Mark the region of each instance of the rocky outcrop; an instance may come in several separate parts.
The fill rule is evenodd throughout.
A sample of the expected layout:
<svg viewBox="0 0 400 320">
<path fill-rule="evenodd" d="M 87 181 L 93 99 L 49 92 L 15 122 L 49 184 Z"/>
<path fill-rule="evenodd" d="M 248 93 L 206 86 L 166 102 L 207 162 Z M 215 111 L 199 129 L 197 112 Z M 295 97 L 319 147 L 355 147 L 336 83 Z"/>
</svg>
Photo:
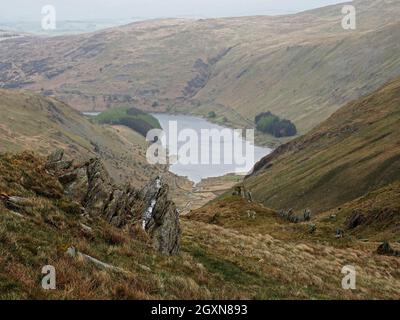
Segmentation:
<svg viewBox="0 0 400 320">
<path fill-rule="evenodd" d="M 232 194 L 234 196 L 239 196 L 248 201 L 250 202 L 254 201 L 252 199 L 252 195 L 251 191 L 248 191 L 244 185 L 237 185 L 239 186 L 235 186 L 233 191 Z"/>
<path fill-rule="evenodd" d="M 163 184 L 160 178 L 157 178 L 141 191 L 139 198 L 143 200 L 146 205 L 144 210 L 142 213 L 142 226 L 151 236 L 154 242 L 155 247 L 161 252 L 165 254 L 174 254 L 178 252 L 179 248 L 179 241 L 181 234 L 179 222 L 179 215 L 174 203 L 168 199 L 169 188 L 167 184 Z"/>
<path fill-rule="evenodd" d="M 388 242 L 384 242 L 378 247 L 377 252 L 380 255 L 391 256 L 400 257 L 400 251 L 396 250 L 393 249 Z"/>
<path fill-rule="evenodd" d="M 66 170 L 72 167 L 73 161 L 63 161 L 64 151 L 61 149 L 57 149 L 56 151 L 49 155 L 48 160 L 46 165 L 46 169 L 55 171 L 59 171 Z"/>
<path fill-rule="evenodd" d="M 196 96 L 207 84 L 210 78 L 212 73 L 213 67 L 231 51 L 232 46 L 221 51 L 215 56 L 207 60 L 207 64 L 202 58 L 197 59 L 193 66 L 192 71 L 194 75 L 192 79 L 188 81 L 186 86 L 182 92 L 184 98 L 192 98 Z"/>
<path fill-rule="evenodd" d="M 304 209 L 303 213 L 301 214 L 297 214 L 292 210 L 294 209 L 290 209 L 288 210 L 279 210 L 278 213 L 279 216 L 287 221 L 291 222 L 292 223 L 299 223 L 306 222 L 310 221 L 312 216 L 311 211 L 310 209 Z"/>
<path fill-rule="evenodd" d="M 66 169 L 57 164 L 63 161 L 63 153 L 57 151 L 48 158 L 51 170 L 58 176 L 59 181 L 63 184 L 65 193 L 72 198 L 80 202 L 85 209 L 86 214 L 93 216 L 100 216 L 114 226 L 121 228 L 127 226 L 138 226 L 146 231 L 152 240 L 155 248 L 160 252 L 167 255 L 176 254 L 179 250 L 179 244 L 181 233 L 179 215 L 174 203 L 169 200 L 169 189 L 167 184 L 163 183 L 162 178 L 157 178 L 140 191 L 129 185 L 123 186 L 116 186 L 100 159 L 92 159 L 84 164 L 72 166 Z"/>
<path fill-rule="evenodd" d="M 354 229 L 365 222 L 366 218 L 365 217 L 362 213 L 355 210 L 348 218 L 345 223 L 348 230 L 349 229 Z"/>
</svg>

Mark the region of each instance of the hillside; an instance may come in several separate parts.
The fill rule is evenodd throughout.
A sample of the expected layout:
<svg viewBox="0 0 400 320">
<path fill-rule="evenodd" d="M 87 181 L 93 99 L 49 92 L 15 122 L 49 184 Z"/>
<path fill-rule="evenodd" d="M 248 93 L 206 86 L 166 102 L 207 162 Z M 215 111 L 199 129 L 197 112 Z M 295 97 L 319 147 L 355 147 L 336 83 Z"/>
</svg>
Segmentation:
<svg viewBox="0 0 400 320">
<path fill-rule="evenodd" d="M 398 54 L 400 47 L 400 25 L 397 18 L 400 12 L 400 3 L 395 0 L 354 0 L 357 13 L 357 29 L 352 31 L 341 29 L 341 4 L 287 16 L 271 17 L 265 16 L 200 20 L 171 19 L 140 22 L 88 34 L 50 38 L 26 37 L 4 41 L 0 47 L 0 86 L 8 88 L 29 88 L 58 98 L 80 110 L 104 110 L 111 107 L 137 106 L 145 110 L 162 111 L 166 110 L 205 115 L 214 110 L 218 116 L 213 120 L 236 126 L 252 125 L 255 115 L 266 110 L 294 122 L 302 134 L 327 118 L 343 104 L 368 93 L 400 75 L 400 59 Z"/>
<path fill-rule="evenodd" d="M 400 0 L 355 0 L 358 29 L 351 31 L 341 28 L 341 4 L 291 15 L 209 19 L 169 19 L 145 21 L 84 34 L 52 37 L 0 33 L 0 299 L 22 300 L 55 299 L 59 300 L 124 299 L 153 300 L 335 300 L 400 300 L 400 54 Z M 197 114 L 231 127 L 255 127 L 277 137 L 256 135 L 262 142 L 279 145 L 276 149 L 258 162 L 246 177 L 233 174 L 205 179 L 197 184 L 168 172 L 168 166 L 150 165 L 145 158 L 148 145 L 144 137 L 147 131 L 161 125 L 149 111 Z M 42 289 L 42 267 L 52 265 L 56 272 L 56 289 Z M 356 288 L 344 289 L 345 268 L 350 266 L 356 269 Z M 102 111 L 98 116 L 85 116 L 81 111 Z M 218 138 L 220 147 L 229 144 Z"/>
<path fill-rule="evenodd" d="M 128 181 L 142 185 L 150 178 L 160 174 L 161 168 L 148 165 L 145 155 L 147 146 L 146 142 L 141 135 L 131 130 L 127 131 L 122 128 L 97 125 L 67 105 L 51 98 L 47 98 L 28 91 L 8 90 L 0 89 L 0 146 L 1 152 L 18 152 L 26 150 L 32 150 L 40 154 L 45 155 L 57 148 L 63 148 L 69 158 L 84 159 L 99 157 L 103 159 L 108 169 L 117 181 Z"/>
<path fill-rule="evenodd" d="M 156 251 L 153 242 L 166 236 L 163 232 L 157 234 L 157 228 L 175 228 L 170 220 L 162 219 L 145 230 L 135 227 L 136 219 L 135 214 L 147 198 L 133 192 L 121 194 L 137 197 L 133 207 L 127 207 L 110 205 L 99 206 L 106 198 L 109 185 L 93 183 L 96 179 L 109 180 L 98 161 L 87 164 L 88 181 L 80 186 L 86 185 L 90 201 L 83 201 L 84 207 L 67 193 L 68 173 L 45 170 L 52 162 L 28 152 L 16 155 L 0 154 L 0 299 L 284 299 L 359 299 L 378 298 L 399 299 L 400 287 L 397 258 L 376 255 L 376 244 L 357 244 L 343 248 L 329 244 L 298 238 L 296 233 L 291 233 L 291 225 L 278 218 L 274 211 L 244 201 L 238 197 L 230 199 L 230 208 L 225 203 L 216 203 L 212 210 L 221 214 L 217 225 L 211 221 L 197 221 L 194 216 L 181 219 L 182 237 L 179 251 L 176 255 L 166 256 Z M 341 287 L 341 268 L 347 264 L 358 266 L 357 291 L 344 291 Z M 40 284 L 42 266 L 52 264 L 57 271 L 57 290 L 42 290 Z M 286 238 L 282 240 L 277 232 L 274 236 L 261 232 L 260 227 L 265 227 L 264 231 L 279 228 Z M 171 208 L 163 191 L 158 193 L 156 201 Z M 164 206 L 157 206 L 154 215 L 165 213 Z M 257 213 L 250 218 L 245 210 L 253 210 Z M 125 210 L 135 215 L 126 220 Z M 100 210 L 95 214 L 90 209 L 93 205 Z M 92 188 L 99 191 L 93 198 Z M 58 154 L 53 154 L 49 159 L 56 159 Z M 99 174 L 91 174 L 93 169 Z"/>
<path fill-rule="evenodd" d="M 400 79 L 397 79 L 369 95 L 348 104 L 336 112 L 327 120 L 305 135 L 277 148 L 274 152 L 257 163 L 252 174 L 246 178 L 245 185 L 253 194 L 253 198 L 269 207 L 279 210 L 292 208 L 299 211 L 309 207 L 315 214 L 336 207 L 344 203 L 355 199 L 400 179 Z"/>
</svg>

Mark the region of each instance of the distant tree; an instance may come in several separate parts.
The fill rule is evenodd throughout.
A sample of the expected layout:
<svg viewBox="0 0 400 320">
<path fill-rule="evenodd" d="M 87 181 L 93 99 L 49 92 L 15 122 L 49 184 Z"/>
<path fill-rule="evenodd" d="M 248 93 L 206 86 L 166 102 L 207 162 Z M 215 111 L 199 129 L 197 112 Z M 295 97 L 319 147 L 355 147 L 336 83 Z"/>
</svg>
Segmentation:
<svg viewBox="0 0 400 320">
<path fill-rule="evenodd" d="M 215 118 L 216 117 L 216 113 L 214 111 L 210 111 L 208 114 L 208 118 Z"/>
<path fill-rule="evenodd" d="M 281 119 L 269 111 L 258 114 L 255 118 L 256 127 L 259 131 L 270 134 L 276 137 L 284 137 L 293 136 L 297 134 L 297 130 L 295 125 L 289 120 L 285 119 Z"/>
</svg>

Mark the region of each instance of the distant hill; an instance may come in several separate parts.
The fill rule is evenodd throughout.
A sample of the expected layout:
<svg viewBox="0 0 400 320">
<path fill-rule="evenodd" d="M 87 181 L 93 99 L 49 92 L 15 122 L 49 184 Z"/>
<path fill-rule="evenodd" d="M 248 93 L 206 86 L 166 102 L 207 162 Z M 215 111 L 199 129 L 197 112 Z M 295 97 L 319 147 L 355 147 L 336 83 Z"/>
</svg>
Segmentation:
<svg viewBox="0 0 400 320">
<path fill-rule="evenodd" d="M 277 148 L 274 152 L 257 163 L 252 174 L 245 181 L 246 187 L 251 190 L 255 199 L 274 209 L 287 209 L 292 208 L 298 210 L 309 208 L 316 213 L 337 207 L 344 203 L 355 199 L 375 190 L 386 186 L 400 179 L 400 78 L 369 95 L 348 104 L 337 111 L 327 120 L 305 135 Z"/>
<path fill-rule="evenodd" d="M 8 88 L 29 88 L 60 99 L 77 109 L 87 111 L 95 110 L 100 111 L 113 107 L 136 106 L 143 110 L 162 111 L 168 110 L 203 115 L 215 112 L 216 116 L 213 120 L 236 126 L 252 125 L 254 116 L 264 111 L 269 111 L 283 118 L 293 121 L 301 134 L 306 132 L 327 118 L 343 104 L 368 93 L 400 75 L 400 25 L 398 18 L 400 11 L 400 2 L 383 0 L 356 0 L 351 3 L 357 8 L 357 30 L 344 30 L 341 26 L 343 4 L 336 5 L 292 15 L 272 17 L 266 16 L 197 20 L 173 19 L 140 22 L 87 34 L 48 38 L 28 37 L 4 41 L 0 47 L 0 86 Z"/>
</svg>

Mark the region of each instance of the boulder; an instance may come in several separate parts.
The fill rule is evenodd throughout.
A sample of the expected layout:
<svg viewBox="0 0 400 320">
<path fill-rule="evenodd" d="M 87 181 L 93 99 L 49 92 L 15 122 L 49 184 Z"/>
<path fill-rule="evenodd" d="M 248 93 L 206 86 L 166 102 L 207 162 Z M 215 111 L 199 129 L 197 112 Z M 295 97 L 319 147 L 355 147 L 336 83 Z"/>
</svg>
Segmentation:
<svg viewBox="0 0 400 320">
<path fill-rule="evenodd" d="M 391 247 L 389 243 L 385 241 L 378 247 L 377 252 L 379 255 L 394 256 L 400 257 L 400 251 L 395 250 Z"/>
<path fill-rule="evenodd" d="M 357 211 L 353 211 L 352 215 L 347 218 L 346 223 L 346 227 L 349 229 L 354 229 L 365 222 L 365 216 L 361 213 Z"/>
<path fill-rule="evenodd" d="M 303 221 L 310 221 L 311 219 L 311 210 L 309 209 L 305 209 L 303 213 Z"/>
<path fill-rule="evenodd" d="M 48 163 L 52 163 L 61 161 L 63 158 L 64 154 L 64 150 L 62 149 L 58 149 L 49 155 L 47 159 Z"/>
<path fill-rule="evenodd" d="M 235 186 L 234 190 L 232 193 L 232 195 L 237 196 L 239 196 L 248 201 L 250 202 L 254 201 L 252 199 L 252 193 L 246 189 L 247 188 L 243 185 L 238 185 L 240 186 Z"/>
<path fill-rule="evenodd" d="M 82 165 L 77 167 L 71 172 L 66 173 L 59 176 L 59 181 L 64 187 L 64 193 L 71 198 L 72 198 L 79 202 L 83 205 L 85 200 L 88 189 L 88 184 L 87 169 L 86 165 Z"/>
<path fill-rule="evenodd" d="M 64 154 L 64 150 L 62 149 L 58 149 L 52 153 L 48 156 L 46 165 L 46 169 L 51 171 L 58 172 L 69 169 L 72 167 L 73 161 L 69 161 L 63 160 Z"/>
<path fill-rule="evenodd" d="M 344 237 L 344 231 L 341 229 L 337 229 L 335 234 L 335 238 L 339 239 Z"/>
</svg>

